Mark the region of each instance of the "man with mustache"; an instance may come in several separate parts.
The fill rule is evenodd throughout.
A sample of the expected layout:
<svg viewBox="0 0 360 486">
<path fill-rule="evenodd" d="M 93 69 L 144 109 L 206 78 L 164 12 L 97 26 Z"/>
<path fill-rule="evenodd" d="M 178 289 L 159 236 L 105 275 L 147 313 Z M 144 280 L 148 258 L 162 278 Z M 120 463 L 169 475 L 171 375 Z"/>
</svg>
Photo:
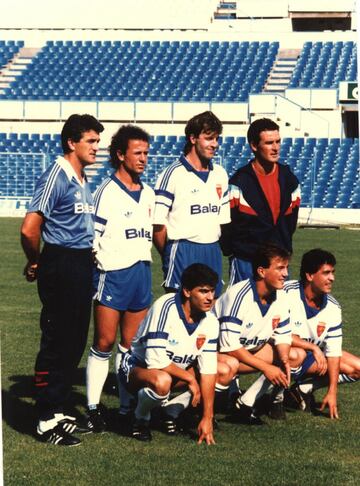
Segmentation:
<svg viewBox="0 0 360 486">
<path fill-rule="evenodd" d="M 147 165 L 150 140 L 150 135 L 137 125 L 122 125 L 113 136 L 109 148 L 111 164 L 115 172 L 101 184 L 94 195 L 95 205 L 95 234 L 94 247 L 96 266 L 94 273 L 94 310 L 95 328 L 93 345 L 90 349 L 87 367 L 88 426 L 92 432 L 101 433 L 105 431 L 106 426 L 99 407 L 101 393 L 107 377 L 112 350 L 119 329 L 121 334 L 115 361 L 116 374 L 124 354 L 129 348 L 132 340 L 151 303 L 151 267 L 152 227 L 155 199 L 154 191 L 140 179 Z M 132 416 L 131 397 L 119 383 L 120 406 L 118 419 L 120 427 L 127 426 Z"/>
</svg>

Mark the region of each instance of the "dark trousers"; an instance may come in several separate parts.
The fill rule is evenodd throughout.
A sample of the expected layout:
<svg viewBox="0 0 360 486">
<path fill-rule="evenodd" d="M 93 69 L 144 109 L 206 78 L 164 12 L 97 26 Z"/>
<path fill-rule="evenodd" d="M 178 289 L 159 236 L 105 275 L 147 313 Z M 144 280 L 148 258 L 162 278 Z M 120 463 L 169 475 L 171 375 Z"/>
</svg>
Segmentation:
<svg viewBox="0 0 360 486">
<path fill-rule="evenodd" d="M 70 249 L 54 245 L 45 244 L 39 261 L 38 280 L 38 290 L 40 299 L 43 305 L 40 318 L 41 335 L 40 348 L 35 365 L 35 376 L 36 400 L 40 419 L 46 420 L 52 417 L 55 412 L 61 412 L 70 392 L 74 376 L 86 345 L 91 311 L 92 291 L 92 260 L 91 249 L 82 250 Z"/>
</svg>

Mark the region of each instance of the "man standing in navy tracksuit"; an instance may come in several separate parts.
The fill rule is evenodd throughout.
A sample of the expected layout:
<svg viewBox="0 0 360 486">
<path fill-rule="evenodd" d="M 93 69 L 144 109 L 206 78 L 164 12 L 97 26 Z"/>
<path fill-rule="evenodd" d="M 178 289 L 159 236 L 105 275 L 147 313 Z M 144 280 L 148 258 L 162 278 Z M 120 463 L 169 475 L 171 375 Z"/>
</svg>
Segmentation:
<svg viewBox="0 0 360 486">
<path fill-rule="evenodd" d="M 35 365 L 36 402 L 39 416 L 37 436 L 40 440 L 59 445 L 72 446 L 80 444 L 80 440 L 71 434 L 89 431 L 75 422 L 75 418 L 64 415 L 63 407 L 69 395 L 74 374 L 82 356 L 86 344 L 91 310 L 92 292 L 92 247 L 94 232 L 94 205 L 92 195 L 84 173 L 85 166 L 95 163 L 100 137 L 103 127 L 95 118 L 89 115 L 71 115 L 64 125 L 61 135 L 64 156 L 59 158 L 46 170 L 37 183 L 35 192 L 21 229 L 21 240 L 23 249 L 28 260 L 24 270 L 24 275 L 29 282 L 37 279 L 39 296 L 43 305 L 40 318 L 41 336 L 40 348 Z M 41 237 L 45 243 L 40 254 L 40 242 Z"/>
<path fill-rule="evenodd" d="M 230 257 L 230 285 L 234 284 L 252 276 L 251 260 L 260 244 L 273 243 L 292 253 L 292 237 L 296 227 L 300 202 L 300 194 L 299 181 L 287 165 L 279 164 L 280 152 L 280 141 L 279 126 L 270 119 L 264 118 L 253 122 L 248 129 L 247 138 L 255 158 L 239 170 L 230 178 L 229 185 L 231 216 L 231 223 L 222 227 L 221 246 L 224 254 Z"/>
</svg>

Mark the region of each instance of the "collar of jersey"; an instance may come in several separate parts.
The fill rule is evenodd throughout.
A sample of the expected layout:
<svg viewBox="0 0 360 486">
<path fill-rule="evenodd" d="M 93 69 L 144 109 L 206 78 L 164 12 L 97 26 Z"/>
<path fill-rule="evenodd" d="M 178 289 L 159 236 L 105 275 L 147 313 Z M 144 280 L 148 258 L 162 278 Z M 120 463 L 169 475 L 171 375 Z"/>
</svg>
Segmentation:
<svg viewBox="0 0 360 486">
<path fill-rule="evenodd" d="M 306 317 L 309 319 L 317 315 L 320 311 L 324 309 L 327 303 L 327 296 L 325 293 L 323 296 L 322 303 L 320 309 L 317 309 L 308 305 L 305 296 L 303 284 L 300 281 L 300 287 L 299 285 L 301 300 L 303 301 L 304 309 L 305 307 Z"/>
<path fill-rule="evenodd" d="M 180 161 L 189 172 L 191 172 L 190 171 L 194 173 L 199 177 L 198 173 L 190 163 L 184 154 L 181 154 L 179 161 L 180 159 Z M 208 165 L 209 169 L 209 171 L 212 171 L 213 169 L 213 165 L 212 161 L 209 161 Z"/>
<path fill-rule="evenodd" d="M 141 192 L 142 188 L 143 190 L 143 185 L 140 179 L 139 180 L 140 187 L 140 191 L 130 191 L 115 175 L 115 173 L 114 173 L 110 176 L 113 181 L 123 190 L 133 199 L 137 202 L 139 201 L 133 196 L 137 193 Z"/>
<path fill-rule="evenodd" d="M 175 302 L 179 316 L 183 322 L 184 325 L 189 335 L 192 335 L 200 324 L 200 321 L 196 323 L 188 323 L 187 321 L 182 307 L 181 296 L 180 292 L 178 292 L 175 296 Z M 207 314 L 203 313 L 203 315 L 200 320 Z"/>
<path fill-rule="evenodd" d="M 269 303 L 265 304 L 262 304 L 258 295 L 256 287 L 255 280 L 251 278 L 249 278 L 249 279 L 252 289 L 255 302 L 258 304 L 260 311 L 263 317 L 265 316 L 270 306 L 276 299 L 276 291 L 273 292 L 270 297 Z"/>
<path fill-rule="evenodd" d="M 83 181 L 79 180 L 79 179 L 75 171 L 69 161 L 64 158 L 65 157 L 59 156 L 58 156 L 56 160 L 56 162 L 64 171 L 70 182 L 74 176 L 75 180 L 82 186 L 84 185 Z M 86 175 L 84 172 L 84 181 L 87 181 Z"/>
</svg>

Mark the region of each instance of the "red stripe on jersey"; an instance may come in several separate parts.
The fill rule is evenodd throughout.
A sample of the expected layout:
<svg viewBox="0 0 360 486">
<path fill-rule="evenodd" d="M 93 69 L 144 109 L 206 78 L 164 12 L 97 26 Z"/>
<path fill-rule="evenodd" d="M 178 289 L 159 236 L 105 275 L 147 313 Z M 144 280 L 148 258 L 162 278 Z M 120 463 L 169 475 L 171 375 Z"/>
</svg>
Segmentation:
<svg viewBox="0 0 360 486">
<path fill-rule="evenodd" d="M 247 214 L 257 216 L 257 213 L 254 209 L 249 206 L 243 205 L 244 204 L 239 204 L 239 211 Z"/>
<path fill-rule="evenodd" d="M 286 212 L 285 211 L 285 216 L 291 214 L 295 208 L 300 206 L 300 199 L 298 196 L 290 205 Z"/>
<path fill-rule="evenodd" d="M 239 198 L 231 198 L 229 202 L 230 202 L 230 208 L 238 207 L 239 205 Z"/>
<path fill-rule="evenodd" d="M 36 388 L 37 387 L 41 387 L 48 386 L 48 382 L 41 382 L 39 383 L 35 383 Z"/>
</svg>

